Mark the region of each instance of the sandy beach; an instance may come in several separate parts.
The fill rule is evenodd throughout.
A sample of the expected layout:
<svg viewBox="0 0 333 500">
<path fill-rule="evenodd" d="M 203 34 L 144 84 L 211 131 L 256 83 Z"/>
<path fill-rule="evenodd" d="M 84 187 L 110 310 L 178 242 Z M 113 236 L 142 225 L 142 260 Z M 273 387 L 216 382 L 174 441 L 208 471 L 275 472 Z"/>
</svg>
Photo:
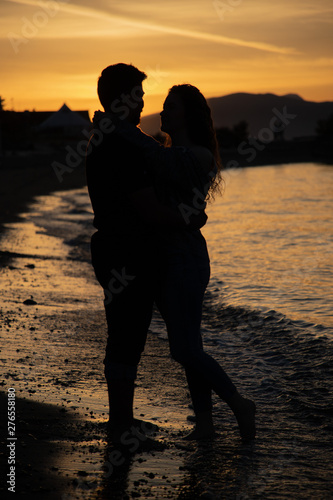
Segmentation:
<svg viewBox="0 0 333 500">
<path fill-rule="evenodd" d="M 14 498 L 6 485 L 11 450 L 6 443 L 13 443 L 15 498 L 38 498 L 51 500 L 96 499 L 213 499 L 239 500 L 300 498 L 325 500 L 332 498 L 328 465 L 331 459 L 327 438 L 331 425 L 328 420 L 323 383 L 318 371 L 316 385 L 324 403 L 314 411 L 305 401 L 302 410 L 295 406 L 291 396 L 301 378 L 303 383 L 307 376 L 288 378 L 290 393 L 285 393 L 272 381 L 276 370 L 282 379 L 289 366 L 264 341 L 277 336 L 284 354 L 298 341 L 288 335 L 288 325 L 283 321 L 276 322 L 272 313 L 263 318 L 246 312 L 236 318 L 232 308 L 223 309 L 213 320 L 206 308 L 204 312 L 204 331 L 218 326 L 221 340 L 209 342 L 207 348 L 216 355 L 236 382 L 258 403 L 258 437 L 253 445 L 242 445 L 234 418 L 229 409 L 215 398 L 214 408 L 217 436 L 213 441 L 189 442 L 182 440 L 194 425 L 187 418 L 193 414 L 183 371 L 170 357 L 163 323 L 157 312 L 153 318 L 145 351 L 140 364 L 135 397 L 135 417 L 159 427 L 147 440 L 140 435 L 118 449 L 108 443 L 106 430 L 107 412 L 107 396 L 102 364 L 106 337 L 106 331 L 101 290 L 94 277 L 89 260 L 89 241 L 92 228 L 84 230 L 79 218 L 86 210 L 85 205 L 74 208 L 70 204 L 72 190 L 84 185 L 83 170 L 78 171 L 61 186 L 55 181 L 39 167 L 28 172 L 17 166 L 15 173 L 2 168 L 0 175 L 11 185 L 2 199 L 1 274 L 1 361 L 3 374 L 1 382 L 1 489 L 8 498 Z M 52 215 L 62 203 L 67 216 L 48 231 L 37 225 L 39 213 L 48 214 L 52 225 Z M 15 441 L 9 441 L 8 401 L 15 399 Z M 258 345 L 262 355 L 255 368 L 263 373 L 260 383 L 252 372 L 251 353 Z M 270 354 L 271 369 L 266 369 L 264 362 Z M 302 340 L 305 350 L 309 346 Z"/>
<path fill-rule="evenodd" d="M 140 438 L 117 450 L 108 444 L 106 431 L 107 409 L 107 397 L 102 365 L 106 332 L 101 292 L 84 253 L 78 258 L 76 247 L 68 248 L 58 239 L 37 230 L 24 214 L 21 221 L 7 225 L 8 236 L 3 244 L 5 265 L 2 270 L 2 360 L 4 369 L 1 396 L 5 410 L 8 390 L 15 390 L 16 412 L 16 496 L 57 499 L 109 498 L 122 499 L 134 497 L 157 498 L 199 498 L 207 489 L 203 475 L 202 482 L 193 481 L 188 474 L 185 463 L 191 453 L 206 453 L 210 443 L 198 445 L 184 442 L 181 438 L 192 428 L 186 417 L 192 413 L 188 406 L 190 401 L 182 369 L 170 358 L 162 320 L 156 314 L 152 323 L 148 343 L 140 365 L 135 398 L 135 416 L 160 427 L 151 444 Z M 1 436 L 6 438 L 6 414 L 2 418 Z M 241 446 L 235 429 L 235 447 Z M 45 202 L 48 197 L 39 197 L 39 204 Z M 194 458 L 193 474 L 198 458 Z M 34 213 L 33 203 L 29 209 Z"/>
<path fill-rule="evenodd" d="M 184 443 L 181 438 L 192 427 L 185 419 L 191 413 L 184 375 L 180 367 L 170 359 L 162 321 L 157 314 L 152 324 L 148 342 L 140 367 L 135 399 L 135 416 L 158 425 L 159 430 L 152 443 L 139 440 L 115 451 L 107 440 L 106 426 L 107 416 L 107 396 L 102 364 L 106 337 L 106 328 L 100 287 L 95 280 L 88 256 L 88 234 L 84 235 L 80 247 L 73 244 L 70 248 L 62 242 L 60 229 L 59 239 L 39 231 L 29 218 L 34 211 L 33 197 L 59 188 L 49 169 L 45 171 L 45 165 L 36 165 L 28 171 L 22 158 L 15 158 L 9 168 L 2 168 L 3 206 L 1 221 L 3 225 L 1 287 L 2 302 L 1 325 L 3 379 L 1 383 L 1 405 L 2 471 L 9 473 L 7 441 L 7 415 L 8 393 L 15 393 L 15 495 L 19 498 L 79 499 L 88 498 L 176 498 L 182 492 L 184 498 L 192 498 L 199 485 L 192 484 L 185 471 L 184 456 L 196 448 L 193 444 Z M 62 188 L 78 187 L 84 183 L 84 174 L 82 170 L 75 173 Z M 6 480 L 3 475 L 1 489 L 10 497 Z M 47 196 L 40 196 L 37 203 L 50 202 Z"/>
</svg>

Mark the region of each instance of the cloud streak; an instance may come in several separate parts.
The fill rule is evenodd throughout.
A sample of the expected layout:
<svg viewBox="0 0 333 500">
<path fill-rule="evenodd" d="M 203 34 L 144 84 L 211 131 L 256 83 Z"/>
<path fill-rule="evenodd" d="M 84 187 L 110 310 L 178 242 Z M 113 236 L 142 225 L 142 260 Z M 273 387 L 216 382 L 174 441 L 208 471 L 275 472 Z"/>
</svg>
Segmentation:
<svg viewBox="0 0 333 500">
<path fill-rule="evenodd" d="M 241 39 L 203 32 L 195 30 L 185 29 L 163 25 L 157 22 L 145 22 L 105 11 L 93 9 L 88 7 L 78 6 L 64 2 L 59 2 L 54 0 L 52 4 L 57 5 L 56 9 L 60 12 L 83 17 L 100 20 L 120 23 L 137 30 L 144 30 L 161 34 L 178 36 L 190 39 L 230 46 L 235 46 L 262 51 L 267 52 L 288 55 L 299 54 L 299 51 L 290 47 L 282 47 L 275 45 L 261 42 L 245 40 Z M 40 10 L 44 2 L 33 0 L 6 0 L 7 2 L 35 7 Z M 95 37 L 102 36 L 95 32 Z M 70 39 L 71 35 L 69 32 L 68 36 Z M 49 3 L 45 1 L 45 6 Z M 103 32 L 105 37 L 105 28 Z"/>
</svg>

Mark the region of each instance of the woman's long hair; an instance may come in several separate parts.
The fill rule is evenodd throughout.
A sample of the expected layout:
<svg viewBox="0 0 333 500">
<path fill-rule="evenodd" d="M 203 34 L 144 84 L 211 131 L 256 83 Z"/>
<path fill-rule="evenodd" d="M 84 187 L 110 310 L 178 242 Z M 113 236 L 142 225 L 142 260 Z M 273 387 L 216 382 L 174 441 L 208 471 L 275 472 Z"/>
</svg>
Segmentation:
<svg viewBox="0 0 333 500">
<path fill-rule="evenodd" d="M 211 115 L 211 110 L 204 96 L 195 86 L 188 84 L 174 85 L 169 91 L 169 94 L 175 94 L 180 97 L 184 106 L 186 123 L 190 139 L 197 145 L 203 146 L 210 150 L 214 157 L 217 168 L 217 172 L 212 182 L 207 195 L 207 200 L 213 200 L 216 194 L 221 194 L 222 190 L 223 181 L 221 173 L 222 167 L 221 160 L 219 152 L 219 148 Z"/>
</svg>

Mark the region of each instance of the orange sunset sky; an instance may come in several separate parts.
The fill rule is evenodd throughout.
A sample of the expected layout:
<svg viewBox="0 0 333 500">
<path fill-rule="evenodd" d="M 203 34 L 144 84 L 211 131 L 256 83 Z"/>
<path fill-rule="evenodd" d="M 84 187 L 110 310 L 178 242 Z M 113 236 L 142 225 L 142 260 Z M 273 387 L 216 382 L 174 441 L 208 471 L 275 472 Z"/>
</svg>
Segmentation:
<svg viewBox="0 0 333 500">
<path fill-rule="evenodd" d="M 160 111 L 167 91 L 173 84 L 187 82 L 198 86 L 207 98 L 236 92 L 271 93 L 279 94 L 297 93 L 305 99 L 316 101 L 333 100 L 333 0 L 278 0 L 271 2 L 264 0 L 127 0 L 121 1 L 93 0 L 0 0 L 0 41 L 1 45 L 0 94 L 6 101 L 4 109 L 25 110 L 56 110 L 65 102 L 74 110 L 89 109 L 90 113 L 100 107 L 96 94 L 97 77 L 105 66 L 119 62 L 132 63 L 149 75 L 144 87 L 146 93 L 144 115 Z"/>
</svg>

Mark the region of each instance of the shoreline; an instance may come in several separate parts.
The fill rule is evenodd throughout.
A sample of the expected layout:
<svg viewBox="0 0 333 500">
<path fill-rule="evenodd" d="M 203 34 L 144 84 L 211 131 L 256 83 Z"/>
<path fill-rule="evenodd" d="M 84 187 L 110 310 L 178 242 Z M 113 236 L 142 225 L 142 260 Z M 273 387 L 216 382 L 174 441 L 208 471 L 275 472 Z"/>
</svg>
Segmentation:
<svg viewBox="0 0 333 500">
<path fill-rule="evenodd" d="M 239 311 L 220 302 L 214 315 L 207 299 L 203 327 L 207 352 L 213 354 L 244 393 L 256 401 L 258 409 L 258 436 L 253 445 L 242 445 L 235 420 L 229 408 L 215 396 L 213 412 L 217 435 L 213 441 L 187 442 L 181 438 L 193 428 L 187 417 L 193 414 L 182 368 L 170 358 L 163 321 L 155 314 L 139 368 L 135 398 L 135 416 L 160 426 L 155 438 L 157 450 L 142 443 L 142 449 L 133 450 L 110 447 L 106 439 L 107 395 L 103 369 L 106 329 L 101 290 L 94 277 L 87 253 L 88 227 L 73 222 L 70 226 L 71 244 L 65 244 L 67 226 L 47 231 L 32 222 L 40 209 L 47 218 L 47 211 L 63 199 L 54 193 L 40 198 L 13 222 L 7 223 L 2 240 L 1 296 L 1 357 L 4 375 L 1 387 L 1 445 L 5 451 L 1 459 L 1 470 L 8 474 L 7 431 L 7 390 L 14 387 L 16 395 L 16 489 L 18 497 L 57 500 L 127 500 L 131 498 L 190 500 L 196 499 L 223 500 L 287 500 L 291 495 L 304 500 L 329 498 L 330 484 L 328 465 L 331 461 L 327 438 L 329 427 L 326 399 L 330 381 L 327 369 L 319 373 L 315 366 L 320 366 L 324 344 L 317 339 L 299 337 L 289 330 L 288 322 L 277 320 L 271 312 L 261 316 L 245 310 Z M 78 218 L 80 205 L 67 212 Z M 312 354 L 304 367 L 307 351 Z M 71 195 L 65 196 L 65 208 Z M 294 349 L 300 354 L 296 360 Z M 5 491 L 3 479 L 0 487 Z"/>
<path fill-rule="evenodd" d="M 0 229 L 5 223 L 20 220 L 19 214 L 24 212 L 35 196 L 45 195 L 57 191 L 63 191 L 83 187 L 86 183 L 84 163 L 84 158 L 71 172 L 63 174 L 63 181 L 60 183 L 52 167 L 53 160 L 64 164 L 66 155 L 64 151 L 48 153 L 24 152 L 20 154 L 5 155 L 0 158 L 0 196 L 1 202 L 0 209 Z"/>
<path fill-rule="evenodd" d="M 1 326 L 1 338 L 7 340 L 0 350 L 4 372 L 0 394 L 2 411 L 0 426 L 2 455 L 1 469 L 5 475 L 10 472 L 7 452 L 7 396 L 9 388 L 15 390 L 15 486 L 15 492 L 19 498 L 29 496 L 61 500 L 100 498 L 115 498 L 121 500 L 129 495 L 161 499 L 166 492 L 172 498 L 175 492 L 184 485 L 183 456 L 190 446 L 182 443 L 180 437 L 192 427 L 186 421 L 189 400 L 184 375 L 181 368 L 170 359 L 167 342 L 157 337 L 164 330 L 156 316 L 151 325 L 156 334 L 151 333 L 140 365 L 135 398 L 135 416 L 158 424 L 160 429 L 155 441 L 164 451 L 145 449 L 125 455 L 124 467 L 114 467 L 110 453 L 117 452 L 108 445 L 105 425 L 108 413 L 106 385 L 103 370 L 103 362 L 106 339 L 106 327 L 101 289 L 95 279 L 91 265 L 85 258 L 75 258 L 75 249 L 63 243 L 62 238 L 52 237 L 32 223 L 28 213 L 18 215 L 23 201 L 16 198 L 12 202 L 17 211 L 9 223 L 4 216 L 5 225 L 2 238 L 1 281 L 2 308 L 0 312 Z M 35 185 L 32 192 L 26 187 L 23 194 L 34 196 L 41 193 L 41 186 Z M 2 475 L 1 490 L 6 491 L 6 482 Z M 167 372 L 169 379 L 167 385 L 164 376 Z"/>
<path fill-rule="evenodd" d="M 220 498 L 209 491 L 225 480 L 225 472 L 221 472 L 221 478 L 212 485 L 208 466 L 203 461 L 203 457 L 210 456 L 212 461 L 218 463 L 222 455 L 228 460 L 245 450 L 238 435 L 237 426 L 229 412 L 229 435 L 220 434 L 213 443 L 186 443 L 181 438 L 194 427 L 186 418 L 194 413 L 188 407 L 190 401 L 185 376 L 181 367 L 170 358 L 163 321 L 156 314 L 152 322 L 145 351 L 140 364 L 135 394 L 135 417 L 159 425 L 159 430 L 155 437 L 157 450 L 143 447 L 131 453 L 126 450 L 116 450 L 108 445 L 105 424 L 107 420 L 107 393 L 103 370 L 103 362 L 106 339 L 106 327 L 101 290 L 95 279 L 91 265 L 87 258 L 75 258 L 75 248 L 64 244 L 61 234 L 56 238 L 34 226 L 26 209 L 34 211 L 35 204 L 28 208 L 29 198 L 45 193 L 45 187 L 41 182 L 43 165 L 35 168 L 35 181 L 22 188 L 23 197 L 11 199 L 12 218 L 3 217 L 1 288 L 2 306 L 0 313 L 1 325 L 1 337 L 7 340 L 1 351 L 4 374 L 0 395 L 3 411 L 0 424 L 2 447 L 6 450 L 7 426 L 6 407 L 8 389 L 15 388 L 16 458 L 16 494 L 21 497 L 48 498 L 52 500 L 119 499 L 138 497 L 159 500 L 163 498 L 188 498 Z M 247 486 L 243 471 L 228 488 L 232 499 Z M 8 474 L 8 457 L 6 452 L 2 456 L 1 470 Z M 114 451 L 123 453 L 124 462 L 120 465 L 114 464 Z M 78 188 L 83 180 L 78 172 Z M 1 488 L 4 492 L 6 482 L 1 480 Z"/>
<path fill-rule="evenodd" d="M 236 168 L 257 167 L 269 165 L 289 164 L 298 163 L 319 163 L 329 165 L 333 165 L 332 147 L 328 142 L 323 142 L 316 140 L 272 141 L 264 143 L 258 141 L 253 138 L 249 138 L 247 142 L 242 144 L 236 148 L 221 148 L 220 152 L 222 161 L 224 168 Z"/>
<path fill-rule="evenodd" d="M 121 467 L 112 474 L 107 476 L 109 450 L 105 425 L 108 413 L 106 385 L 103 370 L 103 362 L 106 338 L 106 327 L 101 290 L 94 277 L 89 262 L 70 258 L 72 249 L 63 244 L 55 247 L 56 255 L 40 255 L 46 244 L 54 245 L 54 240 L 49 241 L 49 236 L 37 230 L 24 244 L 28 244 L 27 254 L 12 255 L 2 270 L 1 338 L 6 337 L 6 347 L 1 349 L 4 377 L 0 391 L 2 407 L 5 411 L 8 389 L 15 389 L 16 491 L 20 498 L 32 494 L 34 498 L 67 499 L 102 498 L 111 487 L 115 498 L 125 498 L 125 489 L 135 492 L 156 488 L 160 491 L 170 487 L 162 473 L 164 465 L 171 470 L 173 484 L 184 475 L 179 468 L 182 463 L 174 449 L 163 454 L 161 467 L 156 465 L 154 453 L 149 450 L 126 457 L 127 474 L 132 473 L 128 483 L 116 483 L 125 470 Z M 185 382 L 180 367 L 175 366 L 170 375 L 172 390 L 160 408 L 155 406 L 160 397 L 162 379 L 160 368 L 169 373 L 170 365 L 167 344 L 152 333 L 140 366 L 135 402 L 135 416 L 158 424 L 160 428 L 158 444 L 186 427 L 187 408 L 183 403 Z M 6 411 L 1 416 L 1 437 L 3 450 L 6 450 L 7 428 Z M 29 218 L 16 226 L 13 235 L 24 232 Z M 5 451 L 1 470 L 8 472 L 7 455 Z M 159 331 L 160 327 L 156 318 L 151 326 Z M 1 480 L 2 490 L 6 481 Z M 161 498 L 157 492 L 153 498 Z M 166 406 L 169 417 L 165 413 Z"/>
<path fill-rule="evenodd" d="M 24 212 L 27 206 L 35 196 L 44 195 L 54 192 L 69 190 L 86 186 L 85 163 L 83 156 L 72 171 L 64 172 L 60 182 L 52 166 L 53 161 L 66 165 L 66 153 L 64 149 L 56 152 L 39 152 L 29 151 L 12 154 L 6 154 L 0 157 L 0 193 L 1 197 L 0 228 L 4 223 L 19 219 L 19 214 Z M 333 163 L 332 158 L 323 152 L 318 156 L 319 146 L 310 142 L 296 142 L 294 151 L 290 154 L 287 143 L 274 143 L 265 145 L 262 151 L 253 146 L 247 149 L 247 158 L 245 152 L 241 153 L 236 149 L 224 149 L 221 154 L 222 162 L 227 173 L 229 169 L 252 167 L 259 167 L 267 165 L 276 165 L 288 163 L 308 163 L 317 162 L 329 165 Z"/>
</svg>

